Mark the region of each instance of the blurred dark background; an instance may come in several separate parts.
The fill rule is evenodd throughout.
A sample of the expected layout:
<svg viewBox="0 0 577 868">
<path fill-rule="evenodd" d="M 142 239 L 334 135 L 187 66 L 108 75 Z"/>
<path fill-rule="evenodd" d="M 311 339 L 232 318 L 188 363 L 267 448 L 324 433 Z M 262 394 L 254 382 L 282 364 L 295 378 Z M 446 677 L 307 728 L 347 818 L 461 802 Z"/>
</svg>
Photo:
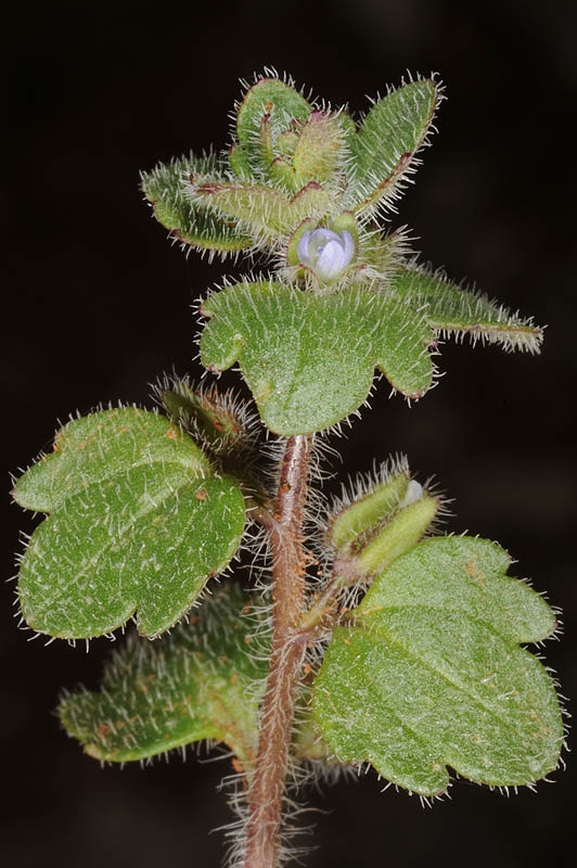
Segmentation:
<svg viewBox="0 0 577 868">
<path fill-rule="evenodd" d="M 511 307 L 549 325 L 542 357 L 505 356 L 498 349 L 445 345 L 441 362 L 446 374 L 436 390 L 410 409 L 383 384 L 343 445 L 350 469 L 366 470 L 393 451 L 404 451 L 424 478 L 433 473 L 455 502 L 450 528 L 500 540 L 519 561 L 516 569 L 565 612 L 566 637 L 546 650 L 568 696 L 576 696 L 576 644 L 574 396 L 576 384 L 572 320 L 575 314 L 574 209 L 577 176 L 571 125 L 577 106 L 577 7 L 574 2 L 407 0 L 322 0 L 276 4 L 259 0 L 205 4 L 156 2 L 80 4 L 59 0 L 39 7 L 12 4 L 2 50 L 3 177 L 0 192 L 3 242 L 2 386 L 5 481 L 49 445 L 58 420 L 108 401 L 146 402 L 150 383 L 164 370 L 195 371 L 191 302 L 224 272 L 171 246 L 138 193 L 139 170 L 186 151 L 228 144 L 228 113 L 240 91 L 237 80 L 272 64 L 331 101 L 361 112 L 369 96 L 400 80 L 406 70 L 439 73 L 448 86 L 433 147 L 401 204 L 399 222 L 412 226 L 424 259 L 444 266 L 455 279 L 469 278 Z M 90 655 L 57 643 L 30 642 L 11 619 L 13 584 L 2 587 L 2 705 L 0 741 L 4 750 L 0 853 L 6 866 L 95 866 L 219 865 L 222 839 L 208 831 L 230 820 L 224 797 L 214 789 L 226 765 L 174 759 L 142 771 L 138 767 L 102 769 L 61 732 L 53 713 L 60 687 L 95 686 L 110 645 L 105 639 L 93 642 Z M 452 788 L 452 799 L 425 811 L 416 799 L 382 788 L 373 777 L 310 795 L 319 813 L 309 868 L 425 864 L 525 866 L 573 864 L 575 769 L 509 799 L 461 781 Z M 13 575 L 19 528 L 30 532 L 34 522 L 11 504 L 6 493 L 3 556 L 5 577 Z"/>
</svg>

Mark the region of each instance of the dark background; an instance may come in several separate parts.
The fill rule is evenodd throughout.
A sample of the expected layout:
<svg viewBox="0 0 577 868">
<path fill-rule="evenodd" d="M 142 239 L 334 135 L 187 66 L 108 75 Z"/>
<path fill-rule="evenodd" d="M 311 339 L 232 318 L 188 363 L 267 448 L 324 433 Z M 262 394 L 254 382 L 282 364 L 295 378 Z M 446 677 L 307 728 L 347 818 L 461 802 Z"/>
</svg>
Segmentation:
<svg viewBox="0 0 577 868">
<path fill-rule="evenodd" d="M 58 420 L 110 400 L 145 402 L 149 383 L 165 369 L 192 370 L 194 324 L 188 306 L 222 271 L 171 247 L 138 192 L 139 170 L 183 152 L 228 143 L 228 113 L 240 91 L 237 80 L 272 64 L 334 103 L 363 111 L 368 95 L 399 81 L 406 70 L 441 73 L 450 99 L 441 107 L 438 135 L 401 207 L 399 221 L 412 226 L 424 259 L 444 266 L 456 280 L 467 277 L 511 307 L 549 325 L 542 357 L 506 356 L 495 348 L 443 347 L 444 377 L 436 390 L 410 409 L 382 383 L 373 400 L 373 413 L 356 422 L 344 447 L 350 469 L 365 470 L 391 452 L 404 451 L 424 478 L 433 473 L 456 502 L 449 528 L 500 540 L 518 560 L 517 571 L 565 611 L 566 637 L 546 650 L 567 694 L 576 696 L 575 635 L 577 600 L 572 552 L 575 533 L 574 391 L 576 385 L 572 320 L 575 314 L 574 207 L 577 180 L 571 129 L 577 98 L 577 6 L 568 0 L 548 4 L 507 0 L 453 3 L 448 0 L 334 0 L 206 4 L 157 2 L 80 4 L 62 1 L 39 8 L 12 6 L 13 21 L 4 34 L 2 57 L 4 175 L 0 192 L 3 253 L 2 377 L 5 480 L 49 445 Z M 106 639 L 92 643 L 90 655 L 57 643 L 30 642 L 11 619 L 13 584 L 2 589 L 2 778 L 6 805 L 1 815 L 0 855 L 10 867 L 186 864 L 218 866 L 223 843 L 208 831 L 230 819 L 225 800 L 214 788 L 227 764 L 172 761 L 149 768 L 101 769 L 61 732 L 53 713 L 60 686 L 94 685 L 110 647 Z M 570 770 L 510 799 L 461 781 L 452 788 L 452 798 L 426 811 L 416 799 L 381 787 L 373 777 L 311 794 L 311 803 L 320 809 L 309 868 L 421 864 L 564 865 L 573 861 L 575 771 Z M 30 531 L 34 523 L 4 496 L 4 575 L 13 575 L 19 528 Z"/>
</svg>

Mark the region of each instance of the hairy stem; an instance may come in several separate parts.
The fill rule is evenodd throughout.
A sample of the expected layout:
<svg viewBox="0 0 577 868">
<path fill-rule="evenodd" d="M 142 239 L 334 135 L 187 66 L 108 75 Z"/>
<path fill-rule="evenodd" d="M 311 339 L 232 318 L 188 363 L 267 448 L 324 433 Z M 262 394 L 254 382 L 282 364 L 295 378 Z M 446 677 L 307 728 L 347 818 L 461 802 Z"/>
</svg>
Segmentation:
<svg viewBox="0 0 577 868">
<path fill-rule="evenodd" d="M 311 443 L 311 437 L 297 436 L 288 438 L 282 464 L 275 511 L 269 526 L 273 567 L 273 633 L 269 671 L 263 709 L 256 766 L 249 789 L 244 868 L 276 868 L 279 861 L 283 806 L 296 698 L 307 643 L 299 629 L 305 605 L 305 582 L 306 554 L 303 543 L 303 518 L 306 499 Z"/>
</svg>

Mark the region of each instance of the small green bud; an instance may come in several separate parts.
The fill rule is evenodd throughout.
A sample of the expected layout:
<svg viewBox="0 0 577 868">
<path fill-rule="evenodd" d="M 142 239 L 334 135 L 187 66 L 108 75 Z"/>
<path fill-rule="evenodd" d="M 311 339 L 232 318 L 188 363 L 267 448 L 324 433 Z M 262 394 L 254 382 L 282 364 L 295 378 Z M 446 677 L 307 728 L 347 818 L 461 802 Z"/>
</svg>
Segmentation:
<svg viewBox="0 0 577 868">
<path fill-rule="evenodd" d="M 220 393 L 215 389 L 192 389 L 187 378 L 164 381 L 155 388 L 155 395 L 171 419 L 181 425 L 207 450 L 216 455 L 225 455 L 243 450 L 252 439 L 255 421 L 247 410 L 246 404 L 229 392 Z"/>
<path fill-rule="evenodd" d="M 407 467 L 387 476 L 384 481 L 378 483 L 369 491 L 348 505 L 340 512 L 336 516 L 331 523 L 329 533 L 331 543 L 336 550 L 350 550 L 357 539 L 375 525 L 392 514 L 406 495 L 410 480 L 410 474 Z"/>
<path fill-rule="evenodd" d="M 408 467 L 401 467 L 359 498 L 346 506 L 335 517 L 329 527 L 329 539 L 337 554 L 337 561 L 346 567 L 346 573 L 356 575 L 376 575 L 382 572 L 394 559 L 412 549 L 429 529 L 439 511 L 439 500 L 431 495 L 415 480 L 411 479 Z"/>
<path fill-rule="evenodd" d="M 358 555 L 356 560 L 363 573 L 372 574 L 379 574 L 396 558 L 412 549 L 424 535 L 437 515 L 439 505 L 437 500 L 421 488 L 418 483 L 411 481 L 409 491 L 413 485 L 418 486 L 420 491 L 411 502 L 401 504 L 398 512 L 392 519 L 375 529 L 372 539 Z"/>
<path fill-rule="evenodd" d="M 340 157 L 340 141 L 341 135 L 338 117 L 322 111 L 314 110 L 303 126 L 293 154 L 293 165 L 298 175 L 307 180 L 325 181 L 331 178 L 339 165 Z"/>
</svg>

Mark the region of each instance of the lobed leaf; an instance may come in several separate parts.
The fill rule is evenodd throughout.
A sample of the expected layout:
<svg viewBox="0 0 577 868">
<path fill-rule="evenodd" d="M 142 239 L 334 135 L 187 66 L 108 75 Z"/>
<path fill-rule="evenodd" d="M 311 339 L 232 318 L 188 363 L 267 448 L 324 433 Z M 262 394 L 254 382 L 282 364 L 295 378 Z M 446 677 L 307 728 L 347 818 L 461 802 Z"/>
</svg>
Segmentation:
<svg viewBox="0 0 577 868">
<path fill-rule="evenodd" d="M 209 578 L 225 569 L 237 549 L 244 529 L 245 501 L 237 482 L 228 476 L 217 477 L 193 440 L 174 424 L 152 412 L 125 408 L 97 413 L 69 423 L 56 435 L 55 451 L 28 470 L 15 486 L 14 497 L 22 506 L 51 513 L 33 533 L 20 565 L 18 590 L 24 619 L 36 631 L 61 638 L 89 638 L 113 631 L 135 614 L 139 632 L 154 637 L 172 626 L 194 604 Z"/>
<path fill-rule="evenodd" d="M 193 201 L 186 192 L 185 183 L 192 177 L 201 178 L 204 182 L 222 180 L 221 159 L 214 155 L 198 158 L 191 155 L 173 161 L 165 166 L 161 164 L 150 172 L 142 174 L 142 189 L 153 208 L 156 219 L 179 241 L 200 251 L 208 250 L 222 255 L 233 254 L 237 251 L 249 248 L 253 245 L 253 239 L 238 228 L 233 220 L 223 218 L 203 205 Z"/>
<path fill-rule="evenodd" d="M 13 489 L 13 497 L 19 505 L 27 509 L 42 512 L 53 512 L 64 504 L 67 498 L 86 491 L 93 483 L 105 483 L 129 469 L 144 465 L 178 466 L 193 479 L 211 475 L 211 465 L 199 447 L 175 425 L 156 413 L 131 407 L 124 407 L 96 413 L 70 421 L 56 433 L 52 453 L 45 455 L 18 479 Z"/>
<path fill-rule="evenodd" d="M 426 306 L 426 318 L 432 328 L 442 337 L 453 336 L 461 339 L 468 334 L 473 342 L 492 343 L 500 344 L 507 351 L 520 350 L 538 354 L 543 338 L 543 329 L 535 325 L 531 318 L 522 318 L 499 303 L 490 299 L 485 295 L 460 288 L 441 274 L 436 274 L 413 265 L 399 269 L 393 277 L 391 291 L 418 306 Z"/>
<path fill-rule="evenodd" d="M 287 436 L 312 432 L 334 425 L 356 410 L 365 401 L 373 383 L 375 368 L 379 369 L 397 390 L 414 398 L 420 397 L 431 385 L 433 370 L 427 347 L 431 340 L 431 333 L 419 313 L 394 299 L 360 288 L 352 288 L 338 293 L 315 295 L 273 281 L 257 283 L 239 283 L 212 295 L 202 304 L 202 313 L 210 319 L 204 330 L 200 344 L 202 363 L 211 370 L 222 371 L 238 362 L 255 399 L 263 422 L 274 432 Z"/>
<path fill-rule="evenodd" d="M 83 743 L 85 752 L 100 760 L 121 762 L 146 759 L 206 739 L 225 742 L 245 769 L 254 764 L 258 735 L 258 707 L 263 694 L 266 666 L 251 653 L 256 620 L 246 613 L 248 600 L 236 586 L 228 586 L 205 603 L 191 619 L 177 627 L 161 642 L 152 643 L 132 635 L 122 649 L 114 655 L 106 668 L 99 692 L 84 691 L 66 696 L 59 705 L 58 714 L 68 733 Z"/>
<path fill-rule="evenodd" d="M 385 779 L 428 797 L 444 792 L 449 784 L 448 766 L 474 782 L 498 786 L 514 786 L 534 783 L 557 766 L 563 738 L 562 720 L 554 685 L 541 662 L 518 644 L 541 641 L 556 629 L 554 614 L 542 598 L 522 582 L 505 575 L 511 559 L 497 544 L 466 537 L 428 539 L 391 564 L 377 579 L 354 614 L 354 627 L 336 629 L 314 687 L 314 712 L 324 738 L 340 761 L 370 762 Z"/>
</svg>

